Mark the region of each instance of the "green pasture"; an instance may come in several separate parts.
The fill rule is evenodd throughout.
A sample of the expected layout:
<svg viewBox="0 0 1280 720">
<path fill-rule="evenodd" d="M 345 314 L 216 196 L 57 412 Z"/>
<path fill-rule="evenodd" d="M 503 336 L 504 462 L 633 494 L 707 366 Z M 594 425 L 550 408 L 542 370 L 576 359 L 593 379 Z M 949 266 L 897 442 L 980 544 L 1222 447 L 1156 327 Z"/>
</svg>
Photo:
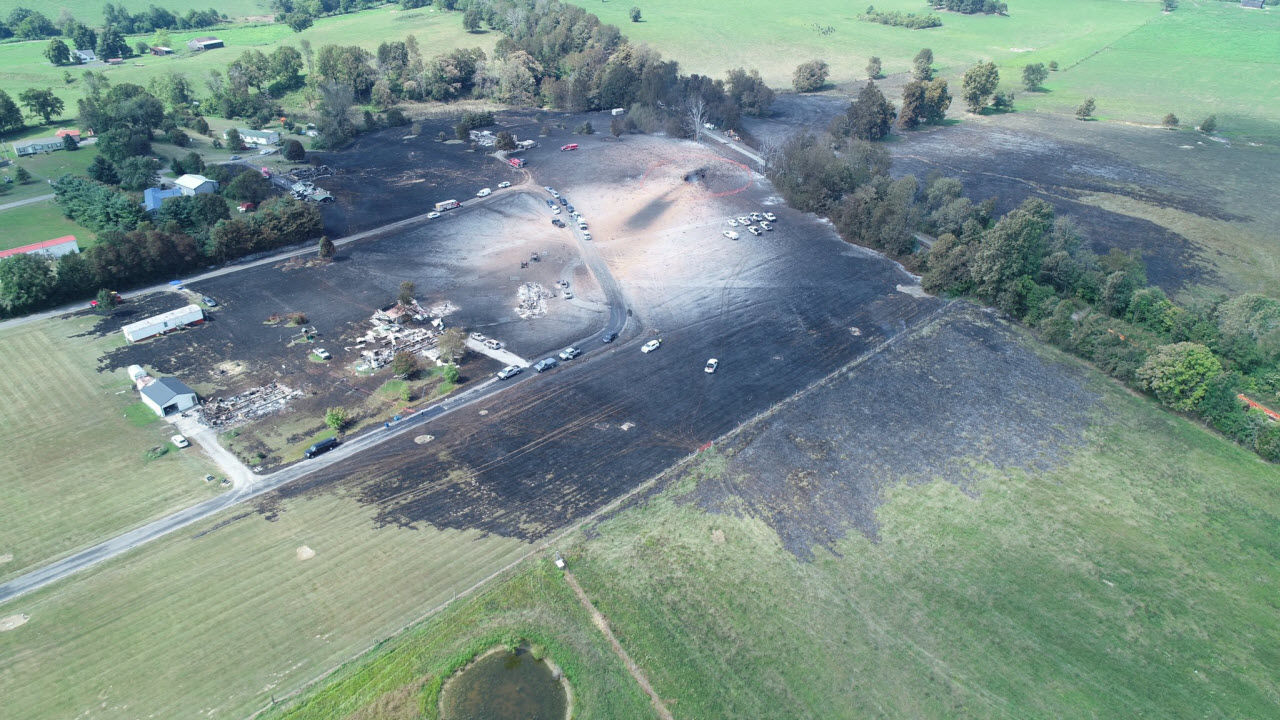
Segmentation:
<svg viewBox="0 0 1280 720">
<path fill-rule="evenodd" d="M 195 446 L 148 461 L 144 455 L 151 448 L 165 445 L 174 430 L 151 414 L 151 423 L 139 424 L 138 395 L 123 372 L 98 373 L 97 358 L 107 349 L 124 341 L 118 334 L 100 339 L 86 332 L 95 324 L 92 317 L 69 320 L 50 319 L 0 331 L 0 380 L 6 389 L 0 413 L 0 429 L 7 441 L 0 445 L 0 503 L 5 521 L 0 522 L 0 556 L 12 555 L 12 559 L 0 565 L 0 581 L 216 494 L 221 488 L 203 482 L 204 474 L 218 472 Z M 14 210 L 0 215 L 7 229 Z"/>
<path fill-rule="evenodd" d="M 415 35 L 425 56 L 430 57 L 460 47 L 481 47 L 488 53 L 497 39 L 497 33 L 468 34 L 461 26 L 462 13 L 437 11 L 432 7 L 403 11 L 393 5 L 364 12 L 317 19 L 314 26 L 298 34 L 284 24 L 268 23 L 238 25 L 211 31 L 171 32 L 175 54 L 163 57 L 147 56 L 135 57 L 118 66 L 98 65 L 55 67 L 42 55 L 47 41 L 0 44 L 0 85 L 15 99 L 26 87 L 51 88 L 65 102 L 68 118 L 75 115 L 77 101 L 85 95 L 80 75 L 87 69 L 104 73 L 112 83 L 133 83 L 145 86 L 153 79 L 170 72 L 185 74 L 194 84 L 198 94 L 207 94 L 204 78 L 211 69 L 222 71 L 246 49 L 256 49 L 268 54 L 282 43 L 299 47 L 301 39 L 307 39 L 316 51 L 326 44 L 359 45 L 373 52 L 380 43 Z M 197 52 L 186 49 L 187 40 L 210 33 L 224 40 L 226 48 Z M 64 79 L 64 71 L 70 71 L 74 81 L 68 85 Z M 139 38 L 130 37 L 131 44 Z"/>
<path fill-rule="evenodd" d="M 39 10 L 55 22 L 64 10 L 80 21 L 92 26 L 99 26 L 103 21 L 102 9 L 107 0 L 60 0 L 50 3 L 39 3 L 28 0 L 0 0 L 0 16 L 7 17 L 14 8 L 21 6 Z M 274 14 L 267 0 L 167 0 L 162 6 L 174 14 L 182 15 L 193 9 L 202 11 L 213 8 L 233 19 L 250 16 L 270 16 Z M 139 14 L 155 3 L 145 0 L 124 0 L 113 4 L 128 10 L 131 14 Z"/>
<path fill-rule="evenodd" d="M 137 551 L 0 607 L 0 618 L 23 612 L 31 619 L 15 631 L 0 633 L 0 696 L 5 698 L 5 715 L 29 720 L 76 717 L 86 712 L 100 718 L 219 716 L 245 718 L 367 649 L 531 551 L 526 543 L 481 532 L 377 526 L 372 511 L 354 499 L 323 494 L 272 505 L 270 517 L 248 505 L 175 533 Z M 437 643 L 455 653 L 482 637 L 495 639 L 530 616 L 516 613 L 506 623 L 493 623 L 469 636 L 456 631 L 470 623 L 451 624 Z M 571 606 L 545 612 L 546 635 L 574 622 Z M 604 685 L 615 672 L 597 669 Z M 532 597 L 546 595 L 535 586 Z"/>
<path fill-rule="evenodd" d="M 48 199 L 0 210 L 0 249 L 8 249 L 68 235 L 75 235 L 82 250 L 88 247 L 96 237 L 94 233 L 65 217 L 55 200 Z M 13 201 L 9 195 L 0 195 L 0 205 Z"/>
</svg>

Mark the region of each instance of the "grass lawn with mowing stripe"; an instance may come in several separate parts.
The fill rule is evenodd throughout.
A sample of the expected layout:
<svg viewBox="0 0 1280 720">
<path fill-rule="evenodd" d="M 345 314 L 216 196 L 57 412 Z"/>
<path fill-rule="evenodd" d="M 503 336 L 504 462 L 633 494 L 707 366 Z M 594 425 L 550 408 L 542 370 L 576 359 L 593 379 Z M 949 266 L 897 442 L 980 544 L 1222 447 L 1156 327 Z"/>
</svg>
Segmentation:
<svg viewBox="0 0 1280 720">
<path fill-rule="evenodd" d="M 75 235 L 82 250 L 91 245 L 96 236 L 94 233 L 65 217 L 55 200 L 49 199 L 10 208 L 0 211 L 0 249 L 8 249 L 67 235 Z M 7 196 L 0 196 L 1 205 Z"/>
<path fill-rule="evenodd" d="M 123 372 L 98 374 L 97 359 L 105 347 L 119 341 L 112 338 L 72 337 L 89 329 L 95 320 L 81 317 L 73 320 L 46 320 L 0 331 L 0 385 L 6 388 L 0 419 L 0 504 L 5 519 L 0 524 L 0 556 L 12 554 L 13 559 L 0 565 L 0 582 L 76 550 L 218 493 L 221 487 L 203 482 L 204 474 L 219 472 L 194 446 L 180 451 L 175 448 L 153 461 L 145 457 L 150 448 L 167 446 L 173 427 L 139 411 L 138 395 Z"/>
</svg>

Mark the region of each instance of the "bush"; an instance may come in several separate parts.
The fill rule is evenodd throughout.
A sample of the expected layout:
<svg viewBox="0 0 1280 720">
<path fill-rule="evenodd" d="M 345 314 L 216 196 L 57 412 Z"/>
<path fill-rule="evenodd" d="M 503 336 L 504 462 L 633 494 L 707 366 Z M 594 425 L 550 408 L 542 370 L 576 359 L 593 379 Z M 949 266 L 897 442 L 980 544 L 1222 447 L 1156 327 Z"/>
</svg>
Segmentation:
<svg viewBox="0 0 1280 720">
<path fill-rule="evenodd" d="M 942 26 L 942 19 L 935 15 L 918 15 L 914 13 L 905 13 L 897 11 L 880 12 L 875 10 L 873 6 L 868 8 L 866 13 L 862 15 L 861 19 L 885 25 L 901 27 L 912 29 L 924 29 Z"/>
<path fill-rule="evenodd" d="M 340 432 L 350 423 L 351 419 L 347 410 L 341 406 L 327 408 L 324 418 L 325 425 L 336 432 Z"/>
<path fill-rule="evenodd" d="M 1177 129 L 1180 123 L 1176 115 L 1172 113 L 1168 113 L 1163 119 L 1162 122 L 1163 127 L 1170 129 Z"/>
<path fill-rule="evenodd" d="M 1151 354 L 1135 374 L 1140 387 L 1150 391 L 1165 405 L 1184 412 L 1194 409 L 1207 394 L 1210 382 L 1223 373 L 1221 363 L 1207 347 L 1196 343 L 1184 342 L 1160 346 Z"/>
<path fill-rule="evenodd" d="M 1202 121 L 1199 128 L 1202 133 L 1213 133 L 1217 127 L 1216 115 L 1210 115 Z"/>
<path fill-rule="evenodd" d="M 305 159 L 306 153 L 304 147 L 298 140 L 293 139 L 289 139 L 284 141 L 282 152 L 282 156 L 287 160 L 291 162 L 301 162 Z"/>
<path fill-rule="evenodd" d="M 793 86 L 797 92 L 811 92 L 819 90 L 825 85 L 829 72 L 829 65 L 824 61 L 815 59 L 799 65 L 794 72 L 793 79 Z"/>
<path fill-rule="evenodd" d="M 594 133 L 594 129 L 591 123 L 589 121 L 585 122 L 575 130 L 575 134 L 586 135 L 590 135 Z"/>
</svg>

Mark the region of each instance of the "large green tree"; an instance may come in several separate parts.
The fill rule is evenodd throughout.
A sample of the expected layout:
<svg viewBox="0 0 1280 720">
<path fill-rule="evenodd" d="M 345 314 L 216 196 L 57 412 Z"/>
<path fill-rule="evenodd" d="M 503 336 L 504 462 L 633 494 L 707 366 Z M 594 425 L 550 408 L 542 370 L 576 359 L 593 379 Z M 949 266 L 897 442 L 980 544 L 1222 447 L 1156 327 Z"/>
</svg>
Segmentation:
<svg viewBox="0 0 1280 720">
<path fill-rule="evenodd" d="M 22 113 L 18 106 L 4 89 L 0 89 L 0 133 L 20 128 L 24 126 Z"/>
<path fill-rule="evenodd" d="M 1049 71 L 1043 63 L 1037 63 L 1033 64 L 1028 64 L 1023 68 L 1022 79 L 1024 87 L 1028 91 L 1035 91 L 1041 88 L 1044 82 L 1048 77 Z"/>
<path fill-rule="evenodd" d="M 863 140 L 872 141 L 881 139 L 888 134 L 897 114 L 893 104 L 888 101 L 874 83 L 868 82 L 860 91 L 857 98 L 846 111 L 848 134 Z"/>
<path fill-rule="evenodd" d="M 56 280 L 48 260 L 42 256 L 27 254 L 18 254 L 0 261 L 0 307 L 9 314 L 17 314 L 40 305 L 49 297 L 55 286 Z"/>
<path fill-rule="evenodd" d="M 926 82 L 933 79 L 933 70 L 932 66 L 934 58 L 931 48 L 922 48 L 913 59 L 913 79 L 922 82 Z"/>
<path fill-rule="evenodd" d="M 56 38 L 49 42 L 44 52 L 45 57 L 53 64 L 59 66 L 66 65 L 71 63 L 71 55 L 70 50 L 63 40 Z"/>
<path fill-rule="evenodd" d="M 999 74 L 994 62 L 978 62 L 965 73 L 962 80 L 962 95 L 970 112 L 978 113 L 985 107 L 997 90 L 999 83 Z"/>
<path fill-rule="evenodd" d="M 1019 298 L 1002 298 L 1003 294 L 1016 286 L 1015 281 L 1022 277 L 1030 278 L 1038 271 L 1044 252 L 1044 238 L 1053 227 L 1054 213 L 1052 207 L 1039 198 L 1030 198 L 1002 218 L 983 236 L 970 264 L 976 292 L 982 299 L 996 304 L 1009 311 L 1015 310 Z"/>
<path fill-rule="evenodd" d="M 826 82 L 829 72 L 829 65 L 823 60 L 816 59 L 801 64 L 795 69 L 793 77 L 793 86 L 797 92 L 812 92 L 822 89 Z"/>
<path fill-rule="evenodd" d="M 1197 343 L 1181 342 L 1157 347 L 1135 374 L 1141 387 L 1152 392 L 1165 405 L 1179 411 L 1186 412 L 1195 409 L 1208 390 L 1210 382 L 1222 373 L 1221 363 L 1209 348 Z"/>
<path fill-rule="evenodd" d="M 158 181 L 159 164 L 153 157 L 136 156 L 126 158 L 120 162 L 117 169 L 121 187 L 128 190 L 139 191 L 155 185 Z"/>
<path fill-rule="evenodd" d="M 64 108 L 63 100 L 54 95 L 50 89 L 44 89 L 28 88 L 21 93 L 19 97 L 23 105 L 32 113 L 40 116 L 45 124 L 51 123 L 53 117 L 62 115 Z"/>
</svg>

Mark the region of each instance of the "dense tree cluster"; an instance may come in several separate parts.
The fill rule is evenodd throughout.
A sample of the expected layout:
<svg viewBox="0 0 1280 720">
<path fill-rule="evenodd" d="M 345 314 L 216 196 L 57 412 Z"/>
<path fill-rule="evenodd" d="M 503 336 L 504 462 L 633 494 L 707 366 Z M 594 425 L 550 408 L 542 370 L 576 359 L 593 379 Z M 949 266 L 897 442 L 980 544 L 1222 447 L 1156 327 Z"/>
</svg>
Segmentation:
<svg viewBox="0 0 1280 720">
<path fill-rule="evenodd" d="M 941 18 L 933 14 L 921 15 L 913 13 L 897 11 L 877 11 L 873 6 L 869 6 L 864 14 L 859 17 L 864 20 L 890 26 L 903 27 L 911 29 L 925 29 L 942 26 Z"/>
<path fill-rule="evenodd" d="M 931 5 L 936 9 L 966 14 L 1007 14 L 1008 9 L 1006 3 L 995 0 L 931 0 Z"/>
<path fill-rule="evenodd" d="M 823 88 L 829 74 L 829 65 L 823 60 L 812 60 L 798 65 L 793 76 L 793 87 L 798 92 L 813 92 Z"/>
</svg>

